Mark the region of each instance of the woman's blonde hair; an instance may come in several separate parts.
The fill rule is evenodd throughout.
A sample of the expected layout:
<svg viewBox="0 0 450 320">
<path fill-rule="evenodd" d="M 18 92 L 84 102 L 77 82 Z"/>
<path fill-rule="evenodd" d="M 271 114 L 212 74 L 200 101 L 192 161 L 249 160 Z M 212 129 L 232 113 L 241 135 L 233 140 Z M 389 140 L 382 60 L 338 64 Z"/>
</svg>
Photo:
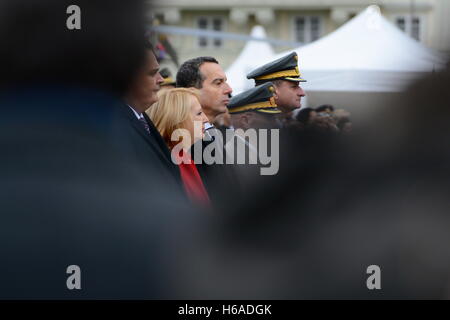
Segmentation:
<svg viewBox="0 0 450 320">
<path fill-rule="evenodd" d="M 172 133 L 177 129 L 183 128 L 183 123 L 187 120 L 191 120 L 191 97 L 193 96 L 200 101 L 200 97 L 197 89 L 189 88 L 176 88 L 170 89 L 161 90 L 158 94 L 158 101 L 151 106 L 146 112 L 160 133 L 164 140 L 171 149 L 177 142 L 171 140 Z"/>
</svg>

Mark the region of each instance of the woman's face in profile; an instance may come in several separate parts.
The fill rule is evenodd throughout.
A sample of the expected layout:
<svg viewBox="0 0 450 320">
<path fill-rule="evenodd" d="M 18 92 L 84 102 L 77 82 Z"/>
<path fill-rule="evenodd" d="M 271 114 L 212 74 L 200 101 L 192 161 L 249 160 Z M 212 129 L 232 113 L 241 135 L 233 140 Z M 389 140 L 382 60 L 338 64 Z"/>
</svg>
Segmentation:
<svg viewBox="0 0 450 320">
<path fill-rule="evenodd" d="M 191 136 L 191 141 L 195 142 L 196 141 L 203 138 L 204 136 L 205 125 L 208 121 L 208 119 L 205 114 L 204 114 L 199 101 L 195 96 L 191 96 L 191 118 L 186 120 L 185 127 L 190 132 Z"/>
</svg>

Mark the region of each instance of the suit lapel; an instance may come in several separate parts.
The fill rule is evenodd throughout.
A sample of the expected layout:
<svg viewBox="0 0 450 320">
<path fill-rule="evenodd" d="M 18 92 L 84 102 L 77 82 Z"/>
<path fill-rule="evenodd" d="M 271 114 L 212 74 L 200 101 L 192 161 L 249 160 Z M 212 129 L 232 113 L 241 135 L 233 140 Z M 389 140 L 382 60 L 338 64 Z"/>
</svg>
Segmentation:
<svg viewBox="0 0 450 320">
<path fill-rule="evenodd" d="M 167 153 L 169 153 L 168 149 L 165 145 L 161 145 L 158 141 L 158 139 L 162 139 L 159 133 L 151 122 L 149 118 L 144 114 L 144 116 L 148 122 L 150 129 L 151 135 L 146 131 L 142 123 L 138 120 L 136 116 L 133 112 L 129 107 L 125 105 L 123 109 L 123 113 L 125 117 L 129 120 L 134 128 L 142 137 L 156 152 L 165 162 L 169 159 L 166 154 L 165 149 L 167 149 Z"/>
</svg>

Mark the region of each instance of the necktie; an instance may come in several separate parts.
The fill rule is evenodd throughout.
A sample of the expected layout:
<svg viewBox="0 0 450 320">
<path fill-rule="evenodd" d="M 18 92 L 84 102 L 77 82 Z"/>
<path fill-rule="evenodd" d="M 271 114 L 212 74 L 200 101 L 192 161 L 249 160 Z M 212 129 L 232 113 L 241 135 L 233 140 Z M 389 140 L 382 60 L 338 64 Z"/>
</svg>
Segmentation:
<svg viewBox="0 0 450 320">
<path fill-rule="evenodd" d="M 141 122 L 145 129 L 148 133 L 149 135 L 150 133 L 150 129 L 149 125 L 145 119 L 144 117 L 140 117 L 139 120 Z"/>
</svg>

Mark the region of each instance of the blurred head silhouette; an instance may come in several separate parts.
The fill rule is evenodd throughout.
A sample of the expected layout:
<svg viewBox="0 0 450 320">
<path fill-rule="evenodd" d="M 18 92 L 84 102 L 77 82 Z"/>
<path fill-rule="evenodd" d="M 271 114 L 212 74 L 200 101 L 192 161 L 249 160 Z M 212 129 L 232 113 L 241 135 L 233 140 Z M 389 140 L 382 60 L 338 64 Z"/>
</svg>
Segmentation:
<svg viewBox="0 0 450 320">
<path fill-rule="evenodd" d="M 66 9 L 74 2 L 66 0 L 44 0 L 40 1 L 18 0 L 5 0 L 0 2 L 0 37 L 2 45 L 0 49 L 1 72 L 0 87 L 26 85 L 39 83 L 46 84 L 53 83 L 93 87 L 110 91 L 122 95 L 128 87 L 130 80 L 144 59 L 144 15 L 145 9 L 143 0 L 128 0 L 126 7 L 120 0 L 98 1 L 81 0 L 76 3 L 80 10 L 81 30 L 68 30 L 66 22 L 71 15 Z"/>
</svg>

